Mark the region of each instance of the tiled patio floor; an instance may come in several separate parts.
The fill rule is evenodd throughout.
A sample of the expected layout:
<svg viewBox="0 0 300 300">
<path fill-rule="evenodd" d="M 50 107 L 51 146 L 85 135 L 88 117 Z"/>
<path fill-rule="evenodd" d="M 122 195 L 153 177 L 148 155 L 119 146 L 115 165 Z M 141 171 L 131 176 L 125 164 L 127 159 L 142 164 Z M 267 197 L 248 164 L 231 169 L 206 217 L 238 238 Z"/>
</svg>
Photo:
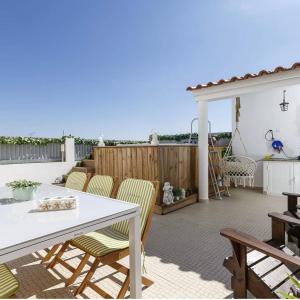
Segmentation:
<svg viewBox="0 0 300 300">
<path fill-rule="evenodd" d="M 232 293 L 229 286 L 230 278 L 229 274 L 222 266 L 223 258 L 230 253 L 230 246 L 228 241 L 220 237 L 219 230 L 224 227 L 236 228 L 251 234 L 260 239 L 267 239 L 270 235 L 270 221 L 266 214 L 271 211 L 282 211 L 286 209 L 286 198 L 266 196 L 257 191 L 236 189 L 231 191 L 233 196 L 220 201 L 213 200 L 208 203 L 198 203 L 164 216 L 155 216 L 150 236 L 146 248 L 147 255 L 146 260 L 147 276 L 156 283 L 143 291 L 143 298 L 232 298 Z M 73 287 L 64 288 L 64 279 L 70 275 L 63 267 L 57 266 L 54 271 L 46 269 L 40 262 L 40 254 L 32 254 L 8 263 L 17 275 L 22 287 L 16 297 L 27 298 L 73 298 L 72 292 L 83 278 L 81 276 Z M 116 295 L 118 286 L 117 281 L 123 278 L 123 275 L 116 274 L 112 277 L 112 270 L 107 267 L 102 267 L 96 272 L 94 282 L 102 278 L 101 286 Z M 76 250 L 69 250 L 68 255 L 70 262 L 77 264 L 80 252 Z M 81 297 L 99 297 L 89 287 Z"/>
</svg>

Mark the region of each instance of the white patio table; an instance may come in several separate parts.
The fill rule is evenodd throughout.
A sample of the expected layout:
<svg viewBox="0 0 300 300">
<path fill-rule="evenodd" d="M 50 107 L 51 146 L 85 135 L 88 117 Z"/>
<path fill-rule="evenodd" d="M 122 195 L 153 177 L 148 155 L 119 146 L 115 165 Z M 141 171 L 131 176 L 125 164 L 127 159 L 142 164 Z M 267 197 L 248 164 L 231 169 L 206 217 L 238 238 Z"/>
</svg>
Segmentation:
<svg viewBox="0 0 300 300">
<path fill-rule="evenodd" d="M 5 187 L 0 187 L 0 264 L 14 259 L 74 238 L 89 232 L 103 228 L 123 220 L 129 220 L 129 242 L 130 276 L 130 294 L 131 298 L 141 298 L 141 240 L 140 217 L 140 206 L 122 201 L 73 190 L 58 186 L 42 184 L 38 189 L 36 195 L 35 200 L 21 202 L 13 200 L 11 191 Z M 36 199 L 40 199 L 45 197 L 62 196 L 71 195 L 78 196 L 79 202 L 79 207 L 72 210 L 68 210 L 41 212 L 36 212 L 37 204 Z"/>
</svg>

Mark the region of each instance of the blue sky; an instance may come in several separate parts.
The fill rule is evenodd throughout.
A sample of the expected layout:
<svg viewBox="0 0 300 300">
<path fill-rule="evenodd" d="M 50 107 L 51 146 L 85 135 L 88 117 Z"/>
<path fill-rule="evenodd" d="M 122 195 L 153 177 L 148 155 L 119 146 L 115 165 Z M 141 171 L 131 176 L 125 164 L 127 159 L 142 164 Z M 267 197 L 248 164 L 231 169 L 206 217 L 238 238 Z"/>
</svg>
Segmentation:
<svg viewBox="0 0 300 300">
<path fill-rule="evenodd" d="M 132 0 L 128 1 L 114 0 L 58 0 L 40 1 L 0 0 L 0 83 L 1 119 L 0 135 L 60 136 L 63 130 L 76 136 L 97 137 L 101 131 L 105 138 L 136 139 L 146 139 L 151 130 L 155 129 L 162 134 L 188 132 L 191 119 L 196 116 L 196 104 L 191 94 L 184 90 L 188 85 L 220 79 L 282 65 L 288 65 L 300 60 L 300 17 L 300 0 L 253 0 L 249 1 L 237 0 L 202 0 Z M 213 124 L 213 131 L 231 130 L 231 110 L 229 101 L 218 102 L 209 104 L 209 117 Z"/>
</svg>

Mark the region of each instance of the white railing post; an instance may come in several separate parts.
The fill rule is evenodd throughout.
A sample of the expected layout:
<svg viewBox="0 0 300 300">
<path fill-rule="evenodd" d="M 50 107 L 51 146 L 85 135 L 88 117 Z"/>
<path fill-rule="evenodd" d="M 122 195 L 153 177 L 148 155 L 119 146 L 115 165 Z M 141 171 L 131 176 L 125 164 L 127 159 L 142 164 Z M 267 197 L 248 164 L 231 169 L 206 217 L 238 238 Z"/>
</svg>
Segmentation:
<svg viewBox="0 0 300 300">
<path fill-rule="evenodd" d="M 65 142 L 64 153 L 65 151 L 65 162 L 72 163 L 70 164 L 75 164 L 75 147 L 74 138 L 70 137 L 66 137 Z"/>
</svg>

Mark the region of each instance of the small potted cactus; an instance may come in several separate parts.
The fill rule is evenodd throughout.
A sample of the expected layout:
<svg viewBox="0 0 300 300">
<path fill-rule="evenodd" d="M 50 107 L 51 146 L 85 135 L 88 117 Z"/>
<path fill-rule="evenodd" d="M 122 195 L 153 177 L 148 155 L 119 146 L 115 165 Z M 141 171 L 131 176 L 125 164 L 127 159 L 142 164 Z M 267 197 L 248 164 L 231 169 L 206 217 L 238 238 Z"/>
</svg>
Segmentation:
<svg viewBox="0 0 300 300">
<path fill-rule="evenodd" d="M 18 180 L 7 183 L 6 186 L 8 187 L 12 190 L 13 196 L 14 199 L 18 201 L 24 201 L 33 200 L 37 189 L 41 184 L 42 183 L 32 181 L 24 180 Z"/>
</svg>

